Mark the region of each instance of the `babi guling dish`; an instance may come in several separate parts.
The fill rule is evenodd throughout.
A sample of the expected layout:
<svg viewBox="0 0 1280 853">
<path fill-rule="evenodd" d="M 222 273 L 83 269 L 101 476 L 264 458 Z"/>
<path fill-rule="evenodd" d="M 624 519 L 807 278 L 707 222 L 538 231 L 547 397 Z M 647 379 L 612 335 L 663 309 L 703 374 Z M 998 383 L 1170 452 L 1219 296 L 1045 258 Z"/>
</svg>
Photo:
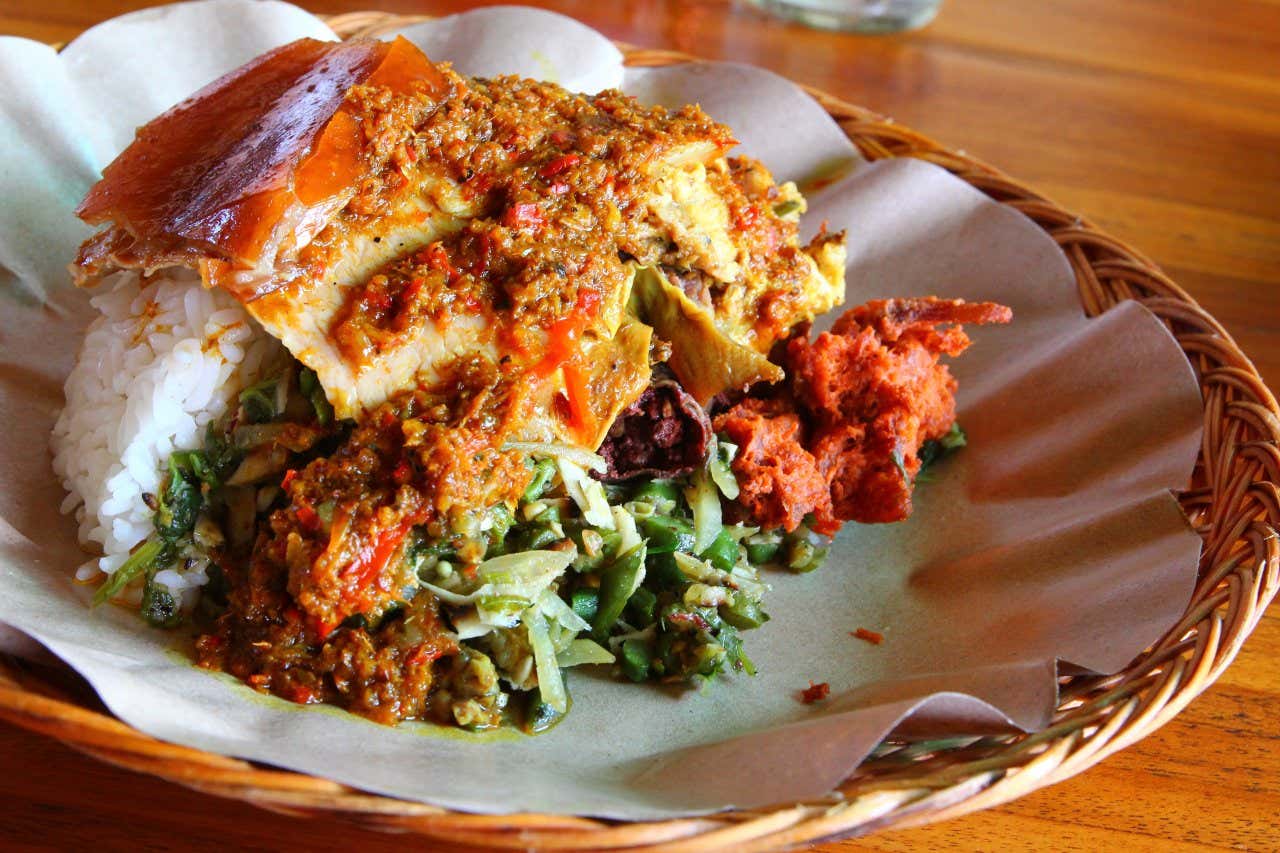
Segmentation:
<svg viewBox="0 0 1280 853">
<path fill-rule="evenodd" d="M 465 79 L 405 42 L 300 40 L 281 47 L 226 75 L 141 128 L 76 210 L 100 231 L 83 245 L 71 269 L 101 314 L 88 330 L 53 437 L 56 467 L 92 558 L 78 576 L 97 585 L 95 600 L 133 607 L 154 627 L 193 626 L 195 662 L 297 703 L 331 703 L 383 723 L 420 718 L 479 729 L 510 722 L 538 732 L 570 710 L 564 669 L 599 664 L 630 680 L 693 683 L 728 672 L 755 672 L 741 634 L 765 623 L 770 585 L 818 567 L 841 523 L 906 519 L 921 468 L 965 441 L 955 422 L 955 381 L 941 361 L 969 344 L 959 324 L 1009 321 L 1007 307 L 928 298 L 872 302 L 845 312 L 828 332 L 811 335 L 810 321 L 844 302 L 845 234 L 822 229 L 805 245 L 798 237 L 806 200 L 753 159 L 732 155 L 733 133 L 692 105 L 676 111 L 644 106 L 615 90 L 587 97 L 529 79 Z"/>
</svg>

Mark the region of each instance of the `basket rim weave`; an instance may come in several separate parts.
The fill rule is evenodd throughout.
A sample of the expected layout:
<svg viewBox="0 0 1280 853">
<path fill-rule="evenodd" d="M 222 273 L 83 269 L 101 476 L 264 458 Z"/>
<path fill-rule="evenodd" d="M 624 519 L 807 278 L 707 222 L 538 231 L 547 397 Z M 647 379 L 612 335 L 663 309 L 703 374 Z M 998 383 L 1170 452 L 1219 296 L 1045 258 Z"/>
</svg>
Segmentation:
<svg viewBox="0 0 1280 853">
<path fill-rule="evenodd" d="M 1084 311 L 1092 317 L 1125 300 L 1139 300 L 1169 328 L 1198 376 L 1204 403 L 1204 438 L 1191 482 L 1178 501 L 1204 542 L 1198 583 L 1182 620 L 1116 675 L 1064 679 L 1053 723 L 1041 732 L 920 745 L 886 744 L 826 798 L 760 810 L 728 812 L 699 818 L 627 823 L 548 814 L 476 815 L 374 795 L 330 781 L 162 742 L 125 725 L 52 672 L 0 654 L 0 719 L 55 738 L 109 764 L 157 776 L 198 790 L 298 816 L 333 815 L 376 829 L 404 831 L 475 846 L 564 850 L 662 847 L 682 850 L 771 849 L 930 823 L 1003 803 L 1075 775 L 1168 722 L 1223 673 L 1280 587 L 1280 407 L 1252 364 L 1219 322 L 1139 252 L 988 165 L 824 91 L 805 86 L 868 160 L 910 156 L 936 164 L 995 199 L 1025 214 L 1056 240 L 1072 265 Z M 353 11 L 324 19 L 343 38 L 379 35 L 432 16 Z M 629 66 L 669 66 L 696 59 L 682 52 L 619 45 Z"/>
</svg>

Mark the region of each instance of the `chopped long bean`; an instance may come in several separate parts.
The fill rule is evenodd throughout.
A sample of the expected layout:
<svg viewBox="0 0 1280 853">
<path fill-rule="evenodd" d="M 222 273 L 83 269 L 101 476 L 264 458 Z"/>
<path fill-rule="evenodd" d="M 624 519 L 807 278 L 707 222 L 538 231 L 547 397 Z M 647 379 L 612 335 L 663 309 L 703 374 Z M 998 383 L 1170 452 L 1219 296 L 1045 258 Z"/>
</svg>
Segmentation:
<svg viewBox="0 0 1280 853">
<path fill-rule="evenodd" d="M 692 552 L 695 545 L 695 539 L 692 523 L 684 519 L 666 516 L 653 516 L 643 520 L 639 526 L 648 543 L 648 551 L 652 554 L 670 553 L 675 551 Z"/>
<path fill-rule="evenodd" d="M 600 581 L 599 602 L 597 613 L 592 621 L 593 636 L 599 641 L 607 638 L 611 629 L 621 616 L 627 602 L 638 587 L 644 576 L 645 564 L 645 548 L 642 544 L 622 555 L 602 573 Z"/>
<path fill-rule="evenodd" d="M 713 542 L 700 556 L 722 571 L 730 571 L 737 564 L 740 550 L 738 542 L 727 529 L 722 529 Z"/>
<path fill-rule="evenodd" d="M 641 639 L 630 639 L 623 642 L 621 649 L 620 663 L 623 674 L 633 682 L 640 682 L 649 678 L 651 653 L 649 645 Z"/>
</svg>

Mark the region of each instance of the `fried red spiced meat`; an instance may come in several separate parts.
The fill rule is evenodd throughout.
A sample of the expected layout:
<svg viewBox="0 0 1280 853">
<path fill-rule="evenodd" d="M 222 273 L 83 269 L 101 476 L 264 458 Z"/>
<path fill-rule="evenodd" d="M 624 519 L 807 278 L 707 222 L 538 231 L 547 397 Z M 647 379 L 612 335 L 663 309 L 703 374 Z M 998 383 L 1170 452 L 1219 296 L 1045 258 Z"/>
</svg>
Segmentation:
<svg viewBox="0 0 1280 853">
<path fill-rule="evenodd" d="M 732 466 L 739 479 L 752 486 L 743 489 L 744 500 L 759 524 L 792 530 L 809 513 L 820 531 L 834 530 L 839 521 L 886 522 L 902 520 L 910 516 L 912 487 L 921 464 L 919 454 L 923 443 L 944 436 L 955 422 L 955 380 L 939 357 L 959 355 L 971 343 L 959 323 L 1008 323 L 1012 311 L 998 304 L 924 298 L 875 301 L 846 312 L 829 333 L 791 339 L 785 351 L 791 397 L 742 401 L 718 417 L 714 424 L 743 446 Z M 824 488 L 815 488 L 815 471 Z"/>
<path fill-rule="evenodd" d="M 715 417 L 715 429 L 740 447 L 732 465 L 740 487 L 738 500 L 756 522 L 764 527 L 794 530 L 809 513 L 815 516 L 815 529 L 822 533 L 830 533 L 839 528 L 839 522 L 832 513 L 831 499 L 826 482 L 813 457 L 803 445 L 803 423 L 789 400 L 779 398 L 769 399 L 747 398 Z"/>
</svg>

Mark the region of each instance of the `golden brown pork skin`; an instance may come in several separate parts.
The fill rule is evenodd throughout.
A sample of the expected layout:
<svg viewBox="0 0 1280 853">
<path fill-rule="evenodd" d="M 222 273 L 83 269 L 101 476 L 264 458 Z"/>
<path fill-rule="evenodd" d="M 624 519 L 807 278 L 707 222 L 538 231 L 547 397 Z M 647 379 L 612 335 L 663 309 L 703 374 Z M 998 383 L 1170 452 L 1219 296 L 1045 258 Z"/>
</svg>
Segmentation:
<svg viewBox="0 0 1280 853">
<path fill-rule="evenodd" d="M 269 52 L 217 80 L 141 128 L 134 142 L 105 169 L 102 178 L 75 211 L 87 224 L 115 223 L 83 246 L 72 271 L 85 284 L 118 267 L 151 269 L 214 259 L 238 269 L 269 269 L 288 242 L 303 243 L 353 191 L 364 167 L 358 120 L 343 108 L 351 87 L 362 84 L 439 95 L 444 85 L 440 71 L 402 37 L 391 43 L 366 40 L 332 43 L 303 38 Z M 257 295 L 238 291 L 241 299 Z"/>
</svg>

